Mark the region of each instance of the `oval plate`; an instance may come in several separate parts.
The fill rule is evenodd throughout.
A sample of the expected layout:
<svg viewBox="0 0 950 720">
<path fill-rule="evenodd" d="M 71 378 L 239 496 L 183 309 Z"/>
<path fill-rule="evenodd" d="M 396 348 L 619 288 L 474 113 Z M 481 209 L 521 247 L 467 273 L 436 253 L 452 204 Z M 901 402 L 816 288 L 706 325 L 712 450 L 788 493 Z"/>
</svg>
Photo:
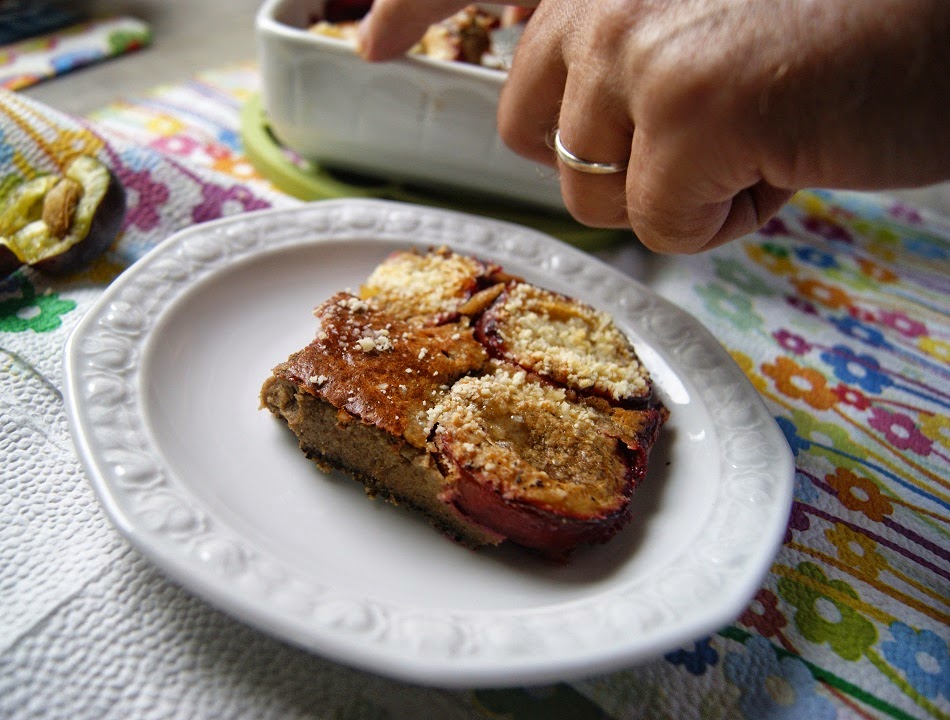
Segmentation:
<svg viewBox="0 0 950 720">
<path fill-rule="evenodd" d="M 620 669 L 689 642 L 734 620 L 758 589 L 783 536 L 791 501 L 794 465 L 785 439 L 753 387 L 711 334 L 690 315 L 591 256 L 528 228 L 449 211 L 377 200 L 336 200 L 239 216 L 193 227 L 170 238 L 116 279 L 78 325 L 64 350 L 68 417 L 78 452 L 105 511 L 125 536 L 174 579 L 214 605 L 273 635 L 344 664 L 413 682 L 450 687 L 507 686 L 560 681 Z M 608 544 L 579 550 L 566 565 L 555 565 L 511 547 L 474 552 L 451 543 L 407 510 L 367 500 L 359 483 L 320 472 L 301 454 L 289 430 L 259 406 L 258 392 L 271 368 L 308 343 L 316 329 L 311 309 L 337 290 L 356 287 L 392 249 L 444 245 L 495 261 L 532 282 L 573 296 L 612 313 L 646 364 L 672 414 L 653 452 L 647 477 L 633 498 L 634 521 Z"/>
</svg>

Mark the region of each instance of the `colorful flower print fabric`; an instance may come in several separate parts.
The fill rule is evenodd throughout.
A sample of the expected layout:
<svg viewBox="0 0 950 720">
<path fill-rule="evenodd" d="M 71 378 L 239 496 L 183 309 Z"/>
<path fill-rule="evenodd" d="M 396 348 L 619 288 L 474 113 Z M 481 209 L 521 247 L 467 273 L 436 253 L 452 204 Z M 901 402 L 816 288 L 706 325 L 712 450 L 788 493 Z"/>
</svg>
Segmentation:
<svg viewBox="0 0 950 720">
<path fill-rule="evenodd" d="M 784 544 L 754 601 L 732 626 L 666 657 L 667 667 L 652 665 L 647 680 L 639 669 L 592 683 L 586 688 L 621 717 L 829 718 L 834 717 L 950 717 L 950 547 L 947 542 L 950 512 L 950 222 L 879 195 L 804 191 L 760 232 L 706 255 L 670 260 L 657 289 L 685 306 L 715 333 L 766 400 L 795 455 L 797 468 L 794 500 Z M 642 691 L 656 704 L 649 713 L 630 712 L 631 702 L 613 702 L 619 687 L 632 696 Z"/>
<path fill-rule="evenodd" d="M 46 35 L 38 35 L 7 44 L 0 42 L 0 87 L 10 90 L 22 89 L 46 79 L 67 73 L 73 70 L 142 48 L 150 43 L 151 35 L 148 26 L 138 19 L 127 17 L 116 17 L 79 22 Z"/>
<path fill-rule="evenodd" d="M 757 233 L 703 255 L 664 259 L 664 271 L 645 280 L 692 313 L 715 334 L 760 393 L 784 433 L 796 461 L 794 499 L 783 544 L 766 579 L 746 609 L 732 623 L 648 663 L 610 675 L 544 689 L 464 691 L 451 696 L 479 708 L 480 716 L 506 718 L 552 717 L 737 720 L 863 718 L 950 718 L 950 511 L 950 221 L 882 196 L 807 190 Z M 259 88 L 254 66 L 204 73 L 191 81 L 96 113 L 91 125 L 75 124 L 55 142 L 83 142 L 115 167 L 131 198 L 123 236 L 115 248 L 82 279 L 54 285 L 22 272 L 0 283 L 0 355 L 21 368 L 25 361 L 56 384 L 58 356 L 67 331 L 107 281 L 171 230 L 225 214 L 291 202 L 273 191 L 241 154 L 239 116 L 243 102 Z M 0 168 L 48 164 L 48 151 L 22 152 L 23 130 L 8 98 L 0 108 Z M 367 716 L 365 697 L 336 698 L 339 717 L 389 717 L 384 707 Z M 52 143 L 45 134 L 34 146 Z"/>
</svg>

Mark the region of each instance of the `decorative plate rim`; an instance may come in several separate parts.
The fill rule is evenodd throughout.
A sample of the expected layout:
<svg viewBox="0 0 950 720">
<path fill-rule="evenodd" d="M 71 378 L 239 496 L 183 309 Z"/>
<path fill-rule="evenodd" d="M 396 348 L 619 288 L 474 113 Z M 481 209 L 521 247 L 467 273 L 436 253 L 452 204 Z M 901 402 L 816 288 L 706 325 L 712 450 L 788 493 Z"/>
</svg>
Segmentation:
<svg viewBox="0 0 950 720">
<path fill-rule="evenodd" d="M 172 235 L 114 281 L 76 326 L 63 351 L 66 410 L 78 454 L 104 510 L 123 535 L 167 574 L 214 605 L 274 636 L 339 662 L 406 681 L 446 687 L 509 686 L 569 680 L 629 667 L 714 631 L 735 619 L 758 589 L 782 540 L 791 502 L 794 468 L 787 442 L 753 386 L 713 336 L 691 315 L 594 257 L 532 229 L 462 213 L 383 200 L 324 200 L 288 209 L 264 210 L 198 225 Z M 445 245 L 498 261 L 536 267 L 560 287 L 591 303 L 612 306 L 614 315 L 631 327 L 678 373 L 691 379 L 717 428 L 721 477 L 703 531 L 704 540 L 652 574 L 651 582 L 640 581 L 550 607 L 512 611 L 426 610 L 360 597 L 284 568 L 173 483 L 145 417 L 141 350 L 182 293 L 257 255 L 357 238 L 405 246 Z"/>
</svg>

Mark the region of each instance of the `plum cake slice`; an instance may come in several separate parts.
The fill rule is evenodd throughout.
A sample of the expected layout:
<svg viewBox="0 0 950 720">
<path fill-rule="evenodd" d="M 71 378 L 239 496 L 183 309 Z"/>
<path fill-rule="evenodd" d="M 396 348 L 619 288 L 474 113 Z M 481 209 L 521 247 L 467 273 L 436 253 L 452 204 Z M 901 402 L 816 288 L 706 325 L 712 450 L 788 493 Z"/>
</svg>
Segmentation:
<svg viewBox="0 0 950 720">
<path fill-rule="evenodd" d="M 499 266 L 441 248 L 427 252 L 399 251 L 380 263 L 357 294 L 338 292 L 314 310 L 319 325 L 313 341 L 275 368 L 261 390 L 261 404 L 289 425 L 305 454 L 325 470 L 338 470 L 363 483 L 369 496 L 380 496 L 423 513 L 441 532 L 470 547 L 512 542 L 554 558 L 565 558 L 579 545 L 607 542 L 630 521 L 632 493 L 645 475 L 650 452 L 668 416 L 630 342 L 608 315 L 569 297 L 543 289 L 504 272 Z"/>
</svg>

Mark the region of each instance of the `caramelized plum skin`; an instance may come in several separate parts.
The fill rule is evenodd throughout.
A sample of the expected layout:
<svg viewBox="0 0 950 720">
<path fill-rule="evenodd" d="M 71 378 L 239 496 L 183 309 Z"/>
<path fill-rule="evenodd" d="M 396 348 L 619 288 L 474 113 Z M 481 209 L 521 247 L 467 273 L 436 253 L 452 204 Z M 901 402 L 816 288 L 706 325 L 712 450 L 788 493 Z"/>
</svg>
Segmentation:
<svg viewBox="0 0 950 720">
<path fill-rule="evenodd" d="M 452 503 L 462 513 L 519 545 L 536 551 L 554 560 L 564 560 L 577 546 L 607 543 L 631 520 L 631 510 L 627 501 L 644 476 L 646 468 L 646 452 L 638 449 L 629 449 L 618 446 L 618 452 L 624 455 L 626 470 L 622 479 L 622 490 L 614 507 L 605 506 L 599 513 L 586 516 L 574 516 L 561 510 L 536 505 L 527 500 L 506 497 L 492 480 L 458 462 L 448 450 L 444 453 L 445 460 L 455 466 L 444 473 L 456 478 L 451 491 L 444 496 L 445 500 Z"/>
<path fill-rule="evenodd" d="M 554 560 L 565 560 L 573 549 L 580 545 L 605 543 L 615 536 L 629 521 L 631 514 L 628 506 L 597 518 L 569 519 L 554 512 L 542 510 L 528 503 L 513 501 L 503 498 L 491 485 L 480 478 L 461 469 L 460 476 L 450 500 L 460 511 L 473 518 L 517 544 L 536 551 Z"/>
</svg>

